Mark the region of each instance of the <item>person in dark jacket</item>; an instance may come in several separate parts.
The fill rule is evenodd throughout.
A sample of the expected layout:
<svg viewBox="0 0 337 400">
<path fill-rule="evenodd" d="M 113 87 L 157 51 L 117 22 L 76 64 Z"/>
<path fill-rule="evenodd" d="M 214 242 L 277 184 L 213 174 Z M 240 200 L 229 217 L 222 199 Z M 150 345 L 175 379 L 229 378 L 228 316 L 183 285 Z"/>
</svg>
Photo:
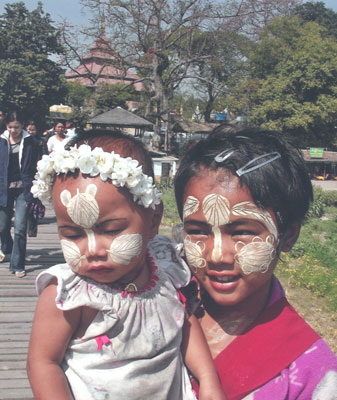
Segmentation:
<svg viewBox="0 0 337 400">
<path fill-rule="evenodd" d="M 9 268 L 11 272 L 20 278 L 25 277 L 25 261 L 27 234 L 27 223 L 28 209 L 34 199 L 30 191 L 36 170 L 39 152 L 38 145 L 34 138 L 23 129 L 24 124 L 23 119 L 18 112 L 13 112 L 8 114 L 5 120 L 7 129 L 0 137 L 0 233 L 2 246 L 0 257 L 1 259 L 7 253 L 9 249 L 4 249 L 3 246 L 14 213 L 14 237 Z"/>
</svg>

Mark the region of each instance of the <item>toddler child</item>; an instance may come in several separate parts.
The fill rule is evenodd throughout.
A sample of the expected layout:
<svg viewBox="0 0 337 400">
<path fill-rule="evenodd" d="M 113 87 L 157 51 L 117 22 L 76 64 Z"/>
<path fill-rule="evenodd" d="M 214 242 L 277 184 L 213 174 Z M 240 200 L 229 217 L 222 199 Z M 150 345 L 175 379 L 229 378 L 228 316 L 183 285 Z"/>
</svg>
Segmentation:
<svg viewBox="0 0 337 400">
<path fill-rule="evenodd" d="M 183 305 L 178 301 L 177 290 L 190 281 L 189 269 L 182 262 L 178 251 L 170 240 L 157 234 L 162 215 L 160 194 L 153 183 L 152 160 L 140 141 L 121 133 L 96 130 L 82 135 L 82 139 L 43 157 L 38 164 L 38 173 L 31 192 L 42 201 L 51 196 L 56 215 L 60 240 L 66 263 L 53 266 L 39 275 L 36 283 L 39 296 L 31 336 L 28 358 L 28 375 L 36 399 L 127 399 L 186 400 L 195 399 L 181 353 L 181 345 L 187 366 L 201 384 L 201 399 L 224 399 L 207 345 L 197 321 L 193 317 L 186 319 Z M 184 340 L 181 332 L 184 325 Z"/>
</svg>

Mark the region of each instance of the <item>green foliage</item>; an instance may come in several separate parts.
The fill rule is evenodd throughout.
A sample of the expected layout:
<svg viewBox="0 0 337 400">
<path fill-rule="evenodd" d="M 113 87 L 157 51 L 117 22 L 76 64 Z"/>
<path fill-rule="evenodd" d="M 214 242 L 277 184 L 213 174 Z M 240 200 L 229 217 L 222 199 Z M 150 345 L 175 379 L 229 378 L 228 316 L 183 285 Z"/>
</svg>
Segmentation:
<svg viewBox="0 0 337 400">
<path fill-rule="evenodd" d="M 138 97 L 133 85 L 126 85 L 121 83 L 111 84 L 104 83 L 98 86 L 92 98 L 94 110 L 96 115 L 107 111 L 118 106 L 122 108 L 127 109 L 127 101 L 131 101 Z"/>
<path fill-rule="evenodd" d="M 306 22 L 316 22 L 320 25 L 326 28 L 326 34 L 333 36 L 337 39 L 337 13 L 330 9 L 326 8 L 323 2 L 311 3 L 312 2 L 307 2 L 301 5 L 300 5 L 295 8 L 294 13 Z"/>
<path fill-rule="evenodd" d="M 282 256 L 286 264 L 279 264 L 279 268 L 290 276 L 295 285 L 303 286 L 311 290 L 315 294 L 326 298 L 333 310 L 337 310 L 337 250 L 336 246 L 337 238 L 337 191 L 324 191 L 315 188 L 314 195 L 314 204 L 319 202 L 319 208 L 324 210 L 322 215 L 319 219 L 314 212 L 308 217 L 302 228 L 300 236 L 297 242 L 294 246 L 289 254 Z"/>
<path fill-rule="evenodd" d="M 77 81 L 72 81 L 74 82 L 67 82 L 67 87 L 68 91 L 67 98 L 67 104 L 68 104 L 74 107 L 83 107 L 86 103 L 90 97 L 91 93 L 89 89 L 85 86 L 81 84 Z"/>
<path fill-rule="evenodd" d="M 252 46 L 248 56 L 251 73 L 250 79 L 243 82 L 233 96 L 237 98 L 231 105 L 239 111 L 247 114 L 247 118 L 251 123 L 263 126 L 267 128 L 290 132 L 296 136 L 298 146 L 329 146 L 334 147 L 336 143 L 337 133 L 335 126 L 337 115 L 337 65 L 335 61 L 337 56 L 337 45 L 335 39 L 324 35 L 325 29 L 313 22 L 303 24 L 297 17 L 276 19 L 261 32 L 260 41 Z"/>
<path fill-rule="evenodd" d="M 53 54 L 60 54 L 62 50 L 58 43 L 58 31 L 53 26 L 49 14 L 44 14 L 41 2 L 36 9 L 29 13 L 23 2 L 6 4 L 4 14 L 0 15 L 0 104 L 7 109 L 21 109 L 28 120 L 35 120 L 38 126 L 43 126 L 51 105 L 62 102 L 66 93 L 65 84 L 63 78 L 63 70 L 48 57 Z"/>
<path fill-rule="evenodd" d="M 162 221 L 162 225 L 170 226 L 174 226 L 180 224 L 181 222 L 177 209 L 176 204 L 174 193 L 173 184 L 172 180 L 167 180 L 157 185 L 159 189 L 162 193 L 162 199 L 164 206 L 164 212 Z"/>
</svg>

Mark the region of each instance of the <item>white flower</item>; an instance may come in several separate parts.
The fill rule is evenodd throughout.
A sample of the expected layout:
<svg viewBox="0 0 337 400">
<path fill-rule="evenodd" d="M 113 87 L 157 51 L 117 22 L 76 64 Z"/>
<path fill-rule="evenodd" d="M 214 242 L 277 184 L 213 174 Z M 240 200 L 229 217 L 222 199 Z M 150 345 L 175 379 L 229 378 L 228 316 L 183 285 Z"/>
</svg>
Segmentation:
<svg viewBox="0 0 337 400">
<path fill-rule="evenodd" d="M 95 158 L 90 155 L 85 155 L 78 159 L 77 165 L 80 170 L 81 173 L 84 174 L 91 174 L 95 168 L 96 162 Z"/>
<path fill-rule="evenodd" d="M 89 145 L 83 144 L 77 148 L 76 145 L 68 150 L 61 148 L 43 157 L 37 164 L 37 171 L 31 191 L 34 197 L 38 197 L 41 201 L 46 200 L 50 200 L 52 187 L 55 174 L 73 172 L 78 168 L 82 174 L 93 176 L 99 175 L 103 181 L 109 180 L 117 187 L 126 186 L 130 191 L 133 196 L 135 202 L 147 208 L 150 207 L 154 208 L 160 201 L 161 193 L 158 191 L 153 183 L 153 179 L 143 173 L 138 161 L 129 157 L 124 158 L 112 151 L 111 153 L 104 152 L 102 148 L 96 148 L 92 151 Z"/>
</svg>

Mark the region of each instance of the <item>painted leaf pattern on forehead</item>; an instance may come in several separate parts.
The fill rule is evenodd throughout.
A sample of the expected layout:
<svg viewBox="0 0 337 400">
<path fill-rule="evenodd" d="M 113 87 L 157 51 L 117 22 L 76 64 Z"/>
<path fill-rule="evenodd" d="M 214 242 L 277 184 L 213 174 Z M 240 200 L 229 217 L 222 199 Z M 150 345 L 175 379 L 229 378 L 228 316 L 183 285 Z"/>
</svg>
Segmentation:
<svg viewBox="0 0 337 400">
<path fill-rule="evenodd" d="M 191 239 L 189 235 L 187 235 L 184 240 L 184 247 L 186 255 L 187 260 L 190 266 L 196 268 L 205 268 L 206 266 L 206 260 L 202 257 L 202 253 L 204 250 L 205 244 L 199 241 L 195 243 Z M 200 243 L 202 243 L 202 246 L 200 246 Z"/>
<path fill-rule="evenodd" d="M 65 260 L 72 268 L 75 272 L 77 272 L 81 266 L 83 260 L 87 258 L 83 255 L 81 255 L 80 251 L 76 244 L 70 241 L 63 239 L 60 241 Z"/>
<path fill-rule="evenodd" d="M 87 186 L 86 191 L 82 193 L 77 189 L 77 193 L 71 198 L 71 195 L 69 191 L 65 190 L 61 192 L 60 196 L 62 203 L 66 206 L 68 214 L 72 220 L 74 222 L 80 226 L 87 229 L 91 228 L 97 221 L 99 217 L 99 207 L 97 202 L 94 197 L 96 193 L 97 189 L 96 185 L 91 184 Z"/>
<path fill-rule="evenodd" d="M 200 203 L 198 199 L 196 197 L 192 196 L 188 196 L 185 202 L 183 210 L 183 217 L 184 219 L 188 217 L 190 215 L 198 211 Z"/>
<path fill-rule="evenodd" d="M 228 223 L 229 221 L 230 209 L 230 205 L 228 199 L 221 195 L 215 194 L 210 194 L 204 198 L 203 205 L 203 211 L 204 215 L 208 222 L 210 224 L 214 226 L 220 226 Z"/>
<path fill-rule="evenodd" d="M 269 212 L 261 209 L 257 207 L 254 203 L 247 201 L 233 205 L 232 210 L 232 214 L 236 216 L 248 216 L 262 222 L 266 226 L 269 231 L 274 237 L 276 240 L 278 237 L 278 232 L 273 220 Z"/>
<path fill-rule="evenodd" d="M 110 260 L 117 264 L 121 264 L 126 265 L 131 262 L 132 258 L 140 254 L 142 249 L 142 236 L 139 234 L 125 234 L 127 235 L 122 235 L 113 240 L 110 247 L 110 250 L 106 250 L 109 254 Z"/>
</svg>

